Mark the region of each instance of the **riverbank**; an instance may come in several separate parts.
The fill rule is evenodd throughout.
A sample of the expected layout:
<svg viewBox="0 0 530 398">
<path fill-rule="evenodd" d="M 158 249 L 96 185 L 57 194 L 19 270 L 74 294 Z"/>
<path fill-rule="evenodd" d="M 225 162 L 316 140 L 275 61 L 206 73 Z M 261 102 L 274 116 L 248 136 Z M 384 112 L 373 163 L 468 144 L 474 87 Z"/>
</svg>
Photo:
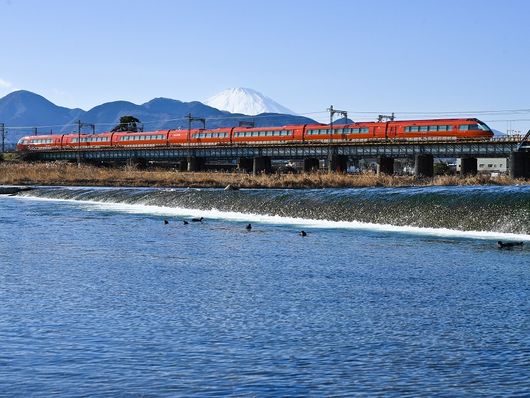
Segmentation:
<svg viewBox="0 0 530 398">
<path fill-rule="evenodd" d="M 480 175 L 467 177 L 453 176 L 437 176 L 433 178 L 417 178 L 413 176 L 393 176 L 369 174 L 337 174 L 317 173 L 254 175 L 244 173 L 212 172 L 181 172 L 160 169 L 142 170 L 127 167 L 117 168 L 96 167 L 88 165 L 79 166 L 67 163 L 22 163 L 2 162 L 0 166 L 0 185 L 57 185 L 137 187 L 142 186 L 165 187 L 212 187 L 223 188 L 229 185 L 238 188 L 336 188 L 386 186 L 391 187 L 405 186 L 452 185 L 501 185 L 530 184 L 530 181 L 512 179 L 506 176 L 493 177 Z"/>
</svg>

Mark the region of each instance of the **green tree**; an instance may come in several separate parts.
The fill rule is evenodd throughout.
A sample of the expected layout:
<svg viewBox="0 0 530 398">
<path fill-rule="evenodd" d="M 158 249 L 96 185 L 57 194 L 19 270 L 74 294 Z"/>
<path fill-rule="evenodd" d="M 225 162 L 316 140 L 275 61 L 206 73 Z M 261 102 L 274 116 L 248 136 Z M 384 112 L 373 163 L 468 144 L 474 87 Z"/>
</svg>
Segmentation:
<svg viewBox="0 0 530 398">
<path fill-rule="evenodd" d="M 435 176 L 436 175 L 448 175 L 452 174 L 451 171 L 451 170 L 448 164 L 443 162 L 438 162 L 440 163 L 435 163 L 433 166 Z"/>
<path fill-rule="evenodd" d="M 114 132 L 135 132 L 139 131 L 139 126 L 140 120 L 133 116 L 127 115 L 120 117 L 120 119 L 119 124 L 114 127 L 111 131 Z"/>
</svg>

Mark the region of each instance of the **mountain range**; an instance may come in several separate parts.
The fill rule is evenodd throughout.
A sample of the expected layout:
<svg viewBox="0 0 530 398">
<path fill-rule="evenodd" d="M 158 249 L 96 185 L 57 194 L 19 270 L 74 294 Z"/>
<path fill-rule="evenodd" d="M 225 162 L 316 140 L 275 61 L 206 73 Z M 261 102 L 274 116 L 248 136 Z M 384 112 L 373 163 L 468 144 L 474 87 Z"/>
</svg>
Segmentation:
<svg viewBox="0 0 530 398">
<path fill-rule="evenodd" d="M 296 115 L 266 112 L 255 115 L 248 115 L 220 110 L 197 101 L 185 102 L 167 98 L 157 98 L 140 105 L 125 101 L 114 101 L 99 105 L 87 111 L 77 108 L 72 109 L 56 105 L 42 96 L 29 91 L 22 90 L 11 93 L 0 99 L 0 123 L 4 123 L 7 130 L 6 142 L 15 143 L 21 136 L 33 134 L 35 127 L 39 134 L 62 133 L 77 131 L 77 121 L 94 124 L 97 132 L 108 131 L 117 124 L 121 116 L 131 115 L 137 118 L 143 123 L 145 131 L 163 129 L 188 128 L 188 113 L 197 118 L 206 118 L 206 128 L 232 127 L 238 126 L 241 121 L 255 123 L 256 127 L 263 126 L 279 126 L 295 124 L 317 123 L 312 119 Z M 201 127 L 202 123 L 194 123 L 192 127 Z"/>
</svg>

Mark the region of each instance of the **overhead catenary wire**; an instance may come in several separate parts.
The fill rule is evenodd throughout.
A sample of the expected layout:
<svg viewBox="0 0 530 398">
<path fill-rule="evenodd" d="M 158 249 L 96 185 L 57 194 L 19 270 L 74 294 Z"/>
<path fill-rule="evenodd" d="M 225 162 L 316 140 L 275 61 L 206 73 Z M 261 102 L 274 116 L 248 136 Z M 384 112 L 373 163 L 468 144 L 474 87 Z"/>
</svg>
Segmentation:
<svg viewBox="0 0 530 398">
<path fill-rule="evenodd" d="M 397 116 L 401 116 L 405 115 L 409 117 L 413 116 L 424 117 L 448 117 L 453 116 L 457 117 L 468 116 L 486 116 L 521 115 L 530 114 L 530 108 L 522 108 L 520 109 L 488 110 L 460 111 L 400 111 L 394 112 Z M 208 121 L 226 120 L 259 119 L 283 118 L 286 114 L 261 114 L 259 115 L 231 115 L 227 116 L 221 115 L 217 116 L 207 117 Z M 58 129 L 63 130 L 69 127 L 75 128 L 78 124 L 77 121 L 71 123 L 48 125 L 14 126 L 5 125 L 5 129 L 14 130 L 43 129 Z M 356 121 L 374 121 L 373 115 L 378 115 L 388 113 L 388 111 L 347 111 L 350 118 Z M 184 122 L 188 120 L 187 116 L 182 117 L 154 119 L 140 122 L 144 125 L 154 124 L 159 123 Z M 530 119 L 523 118 L 513 119 L 500 119 L 484 120 L 484 122 L 525 122 L 530 121 Z M 299 113 L 291 116 L 301 116 L 322 115 L 330 113 L 326 111 L 314 111 L 310 112 Z M 96 123 L 97 127 L 114 126 L 120 122 L 118 121 Z"/>
</svg>

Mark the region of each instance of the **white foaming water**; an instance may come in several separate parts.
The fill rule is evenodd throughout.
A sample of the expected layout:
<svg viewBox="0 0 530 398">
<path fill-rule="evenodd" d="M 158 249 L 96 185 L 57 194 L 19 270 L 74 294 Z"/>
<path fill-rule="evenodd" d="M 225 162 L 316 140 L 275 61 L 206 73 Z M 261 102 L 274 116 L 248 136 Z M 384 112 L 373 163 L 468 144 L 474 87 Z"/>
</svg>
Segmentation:
<svg viewBox="0 0 530 398">
<path fill-rule="evenodd" d="M 80 205 L 85 211 L 113 211 L 134 214 L 145 214 L 161 216 L 202 217 L 209 219 L 225 220 L 235 222 L 250 222 L 263 224 L 288 225 L 307 228 L 322 229 L 342 229 L 389 232 L 448 238 L 482 239 L 487 240 L 505 240 L 530 241 L 530 235 L 487 231 L 466 231 L 443 228 L 432 228 L 369 223 L 354 221 L 336 221 L 267 215 L 248 213 L 220 211 L 216 209 L 206 210 L 175 207 L 167 207 L 148 205 L 77 200 L 71 199 L 56 199 L 27 196 L 18 196 L 13 198 L 45 201 L 62 202 L 68 202 L 75 205 Z"/>
</svg>

